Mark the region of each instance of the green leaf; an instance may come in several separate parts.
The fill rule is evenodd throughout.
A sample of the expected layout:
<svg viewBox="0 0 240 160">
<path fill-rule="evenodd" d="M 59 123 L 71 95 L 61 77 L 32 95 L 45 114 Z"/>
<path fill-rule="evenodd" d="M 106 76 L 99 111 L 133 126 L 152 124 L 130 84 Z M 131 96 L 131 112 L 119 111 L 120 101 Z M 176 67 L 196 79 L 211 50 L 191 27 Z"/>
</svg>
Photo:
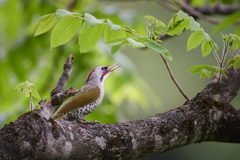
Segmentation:
<svg viewBox="0 0 240 160">
<path fill-rule="evenodd" d="M 209 78 L 213 76 L 214 74 L 219 72 L 225 76 L 227 79 L 226 70 L 224 69 L 222 69 L 217 66 L 203 65 L 194 65 L 196 66 L 192 66 L 186 71 L 190 71 L 193 70 L 191 71 L 195 73 L 194 74 L 198 73 L 201 71 L 200 78 L 204 78 L 205 77 Z M 190 74 L 192 75 L 194 73 L 192 73 Z"/>
<path fill-rule="evenodd" d="M 156 19 L 152 16 L 148 15 L 147 16 L 143 16 L 146 18 L 150 20 L 154 20 Z"/>
<path fill-rule="evenodd" d="M 202 43 L 201 52 L 202 50 L 202 56 L 204 57 L 210 54 L 212 50 L 211 46 L 210 46 L 209 42 L 205 41 Z"/>
<path fill-rule="evenodd" d="M 240 15 L 240 11 L 234 13 L 231 15 L 227 17 L 229 18 L 224 19 L 221 23 L 214 28 L 213 33 L 214 34 L 215 34 L 228 27 L 232 25 L 239 19 Z"/>
<path fill-rule="evenodd" d="M 178 20 L 182 20 L 188 17 L 188 15 L 181 10 L 179 10 L 177 14 Z"/>
<path fill-rule="evenodd" d="M 199 30 L 200 28 L 200 24 L 199 23 L 195 21 L 193 17 L 190 17 L 189 20 L 190 29 L 193 31 Z"/>
<path fill-rule="evenodd" d="M 153 41 L 148 41 L 144 42 L 144 43 L 147 47 L 152 49 L 157 52 L 161 54 L 165 57 L 171 61 L 173 60 L 171 59 L 173 59 L 168 50 L 157 43 Z"/>
<path fill-rule="evenodd" d="M 58 9 L 56 12 L 56 16 L 59 18 L 61 18 L 71 15 L 77 14 L 81 16 L 83 14 L 77 13 L 73 13 L 67 10 L 63 9 Z"/>
<path fill-rule="evenodd" d="M 67 17 L 62 18 L 57 24 L 54 28 L 51 34 L 51 48 L 56 47 L 58 46 L 66 43 L 75 35 L 79 28 L 82 22 L 82 20 L 76 17 L 67 16 Z"/>
<path fill-rule="evenodd" d="M 115 38 L 117 39 L 112 39 L 104 43 L 108 45 L 110 44 L 115 43 L 122 41 L 126 41 L 128 39 L 126 38 Z"/>
<path fill-rule="evenodd" d="M 170 19 L 172 20 L 170 21 L 165 32 L 165 34 L 167 34 L 171 36 L 174 36 L 176 33 L 176 35 L 180 35 L 184 29 L 187 30 L 189 29 L 189 18 L 188 18 L 181 20 L 174 23 L 173 24 L 174 19 Z"/>
<path fill-rule="evenodd" d="M 23 89 L 26 84 L 26 82 L 22 82 L 18 84 L 14 87 L 14 89 L 21 90 L 22 90 L 22 87 Z"/>
<path fill-rule="evenodd" d="M 208 33 L 205 32 L 203 28 L 200 29 L 201 31 L 205 41 L 210 42 L 211 40 L 211 38 Z"/>
<path fill-rule="evenodd" d="M 196 31 L 190 35 L 190 36 L 187 43 L 187 51 L 191 50 L 191 49 L 195 48 L 199 45 L 200 45 L 204 38 L 202 35 L 202 32 L 199 30 Z"/>
<path fill-rule="evenodd" d="M 93 16 L 93 15 L 86 13 L 84 15 L 87 27 L 89 28 L 96 25 L 104 23 L 105 19 L 98 19 Z"/>
<path fill-rule="evenodd" d="M 157 19 L 155 21 L 157 22 L 156 26 L 158 27 L 161 26 L 165 28 L 166 28 L 165 22 L 164 24 L 162 21 L 161 21 Z"/>
<path fill-rule="evenodd" d="M 36 20 L 30 25 L 33 26 L 34 26 L 39 24 L 43 21 L 51 17 L 54 13 L 53 14 L 49 14 L 42 16 Z"/>
<path fill-rule="evenodd" d="M 37 36 L 46 32 L 52 28 L 58 20 L 58 17 L 57 19 L 56 14 L 51 14 L 51 15 L 46 18 L 46 20 L 44 17 L 44 19 L 39 25 L 37 29 L 37 31 L 36 31 L 34 36 Z"/>
<path fill-rule="evenodd" d="M 137 32 L 135 30 L 130 28 L 125 25 L 123 25 L 124 28 L 131 32 Z"/>
<path fill-rule="evenodd" d="M 115 31 L 111 31 L 110 27 L 109 26 L 105 26 L 104 33 L 105 41 L 108 41 L 113 39 L 120 38 L 124 37 L 124 33 L 123 32 L 125 31 L 119 30 Z"/>
<path fill-rule="evenodd" d="M 240 64 L 240 58 L 239 58 L 235 60 L 233 64 L 234 69 L 237 70 L 239 68 Z"/>
<path fill-rule="evenodd" d="M 115 31 L 121 29 L 121 27 L 122 26 L 113 24 L 111 20 L 107 19 L 107 21 L 110 27 L 111 31 Z"/>
<path fill-rule="evenodd" d="M 31 92 L 32 96 L 40 100 L 41 98 L 39 94 L 36 89 L 35 85 L 30 85 Z"/>
<path fill-rule="evenodd" d="M 140 47 L 145 47 L 145 45 L 132 39 L 133 38 L 127 38 L 127 40 L 133 48 Z"/>
<path fill-rule="evenodd" d="M 111 54 L 113 55 L 114 54 L 121 49 L 122 45 L 124 44 L 122 40 L 121 42 L 118 42 L 112 45 L 111 50 Z"/>
<path fill-rule="evenodd" d="M 90 28 L 87 28 L 86 22 L 84 22 L 79 35 L 79 41 L 78 43 L 80 47 L 80 51 L 81 53 L 85 53 L 89 51 L 95 47 L 99 40 L 101 36 L 104 26 L 104 24 L 102 24 L 96 25 Z"/>
</svg>

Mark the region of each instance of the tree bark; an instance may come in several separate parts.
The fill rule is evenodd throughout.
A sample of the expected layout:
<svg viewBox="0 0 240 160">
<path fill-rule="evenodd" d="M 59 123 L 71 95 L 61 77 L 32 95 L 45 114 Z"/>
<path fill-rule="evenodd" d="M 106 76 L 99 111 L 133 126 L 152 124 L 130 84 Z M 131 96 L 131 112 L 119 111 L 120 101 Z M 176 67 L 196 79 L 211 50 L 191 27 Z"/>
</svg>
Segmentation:
<svg viewBox="0 0 240 160">
<path fill-rule="evenodd" d="M 235 97 L 240 87 L 240 69 L 234 70 L 231 66 L 228 70 L 228 79 L 223 77 L 221 83 L 215 78 L 208 84 L 204 90 L 199 93 L 192 99 L 176 109 L 144 119 L 112 124 L 86 123 L 79 123 L 62 120 L 54 120 L 52 117 L 53 113 L 60 107 L 64 100 L 78 92 L 78 90 L 71 88 L 64 90 L 67 81 L 71 73 L 74 56 L 70 55 L 64 65 L 63 73 L 51 95 L 47 103 L 45 99 L 39 103 L 42 109 L 26 113 L 20 116 L 17 120 L 6 125 L 0 130 L 0 159 L 134 159 L 164 152 L 176 148 L 193 143 L 197 143 L 205 141 L 212 141 L 234 143 L 240 143 L 240 111 L 233 108 L 230 104 L 231 100 Z M 240 54 L 240 49 L 235 54 Z"/>
</svg>

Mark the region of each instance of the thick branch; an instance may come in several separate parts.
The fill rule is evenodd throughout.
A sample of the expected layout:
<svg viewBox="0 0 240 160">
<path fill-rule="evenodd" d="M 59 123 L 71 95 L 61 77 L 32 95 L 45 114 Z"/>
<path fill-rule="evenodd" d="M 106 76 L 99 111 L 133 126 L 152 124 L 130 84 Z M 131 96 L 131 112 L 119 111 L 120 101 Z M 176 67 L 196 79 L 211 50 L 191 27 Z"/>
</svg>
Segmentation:
<svg viewBox="0 0 240 160">
<path fill-rule="evenodd" d="M 56 120 L 52 119 L 52 110 L 44 110 L 44 108 L 54 108 L 50 100 L 44 105 L 45 99 L 40 103 L 43 108 L 42 110 L 36 110 L 27 113 L 21 116 L 15 121 L 3 127 L 0 131 L 0 159 L 97 159 L 134 159 L 159 153 L 165 152 L 172 149 L 193 143 L 205 141 L 214 141 L 221 142 L 240 143 L 240 111 L 233 108 L 229 103 L 240 88 L 240 70 L 235 71 L 232 67 L 228 69 L 228 79 L 223 78 L 219 85 L 216 78 L 200 93 L 182 106 L 168 112 L 144 119 L 113 124 L 104 124 L 78 123 L 61 120 Z M 63 92 L 62 97 L 74 94 L 78 91 L 71 88 Z M 240 55 L 240 50 L 235 53 Z"/>
<path fill-rule="evenodd" d="M 240 112 L 234 109 L 230 106 L 222 106 L 217 102 L 200 94 L 183 106 L 168 112 L 151 117 L 143 120 L 129 121 L 124 123 L 108 124 L 93 124 L 76 123 L 63 120 L 56 121 L 51 118 L 48 120 L 41 117 L 37 111 L 27 113 L 14 122 L 7 125 L 0 131 L 0 159 L 54 159 L 116 159 L 120 158 L 125 159 L 133 159 L 164 152 L 179 147 L 193 143 L 205 141 L 212 141 L 240 143 Z"/>
</svg>

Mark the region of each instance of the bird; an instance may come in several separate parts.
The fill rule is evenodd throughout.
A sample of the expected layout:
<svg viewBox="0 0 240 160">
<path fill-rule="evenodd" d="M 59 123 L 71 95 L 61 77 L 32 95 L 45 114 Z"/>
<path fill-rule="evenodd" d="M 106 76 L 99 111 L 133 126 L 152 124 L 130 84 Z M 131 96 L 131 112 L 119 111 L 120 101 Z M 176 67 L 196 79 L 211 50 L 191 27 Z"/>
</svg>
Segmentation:
<svg viewBox="0 0 240 160">
<path fill-rule="evenodd" d="M 119 63 L 109 67 L 105 66 L 101 66 L 93 69 L 89 74 L 87 78 L 86 83 L 80 88 L 78 93 L 65 103 L 60 109 L 54 117 L 54 119 L 61 119 L 63 118 L 64 120 L 81 122 L 85 121 L 83 118 L 94 111 L 101 103 L 103 99 L 104 95 L 104 83 L 107 77 L 115 70 L 121 66 Z"/>
</svg>

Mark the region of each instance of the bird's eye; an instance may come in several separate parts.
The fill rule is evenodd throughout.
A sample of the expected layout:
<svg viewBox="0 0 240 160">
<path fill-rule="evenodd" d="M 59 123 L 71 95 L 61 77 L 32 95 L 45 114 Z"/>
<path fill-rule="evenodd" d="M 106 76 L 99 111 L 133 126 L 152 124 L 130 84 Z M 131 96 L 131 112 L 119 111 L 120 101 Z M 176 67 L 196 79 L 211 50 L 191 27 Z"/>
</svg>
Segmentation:
<svg viewBox="0 0 240 160">
<path fill-rule="evenodd" d="M 102 70 L 106 70 L 108 68 L 106 67 L 101 67 Z"/>
</svg>

